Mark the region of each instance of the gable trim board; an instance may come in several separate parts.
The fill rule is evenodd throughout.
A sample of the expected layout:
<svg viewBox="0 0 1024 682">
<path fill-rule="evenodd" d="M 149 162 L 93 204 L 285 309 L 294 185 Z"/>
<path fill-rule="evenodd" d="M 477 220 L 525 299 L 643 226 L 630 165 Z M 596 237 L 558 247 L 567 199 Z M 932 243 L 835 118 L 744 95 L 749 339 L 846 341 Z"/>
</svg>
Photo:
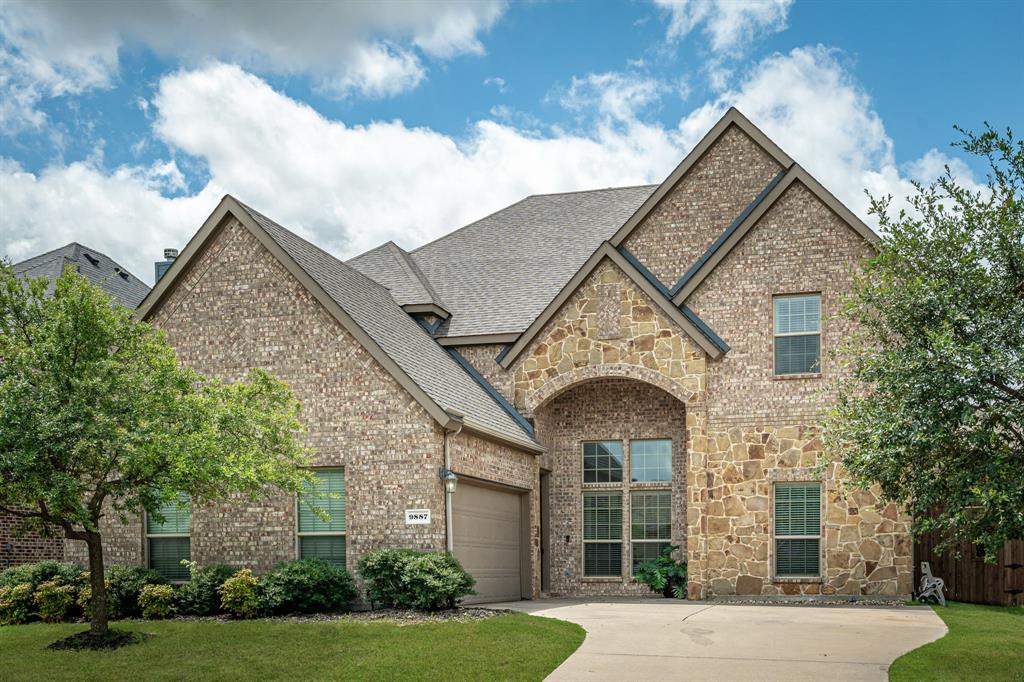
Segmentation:
<svg viewBox="0 0 1024 682">
<path fill-rule="evenodd" d="M 608 241 L 615 247 L 619 247 L 640 223 L 644 221 L 670 193 L 688 172 L 713 146 L 729 127 L 736 126 L 756 143 L 784 169 L 791 167 L 794 163 L 793 159 L 733 106 L 726 113 L 697 144 L 683 160 Z"/>
<path fill-rule="evenodd" d="M 202 253 L 206 244 L 231 217 L 236 218 L 272 254 L 356 340 L 426 411 L 445 430 L 454 430 L 462 426 L 481 435 L 533 453 L 541 453 L 545 449 L 530 438 L 514 439 L 465 417 L 451 414 L 427 394 L 398 364 L 286 251 L 253 217 L 249 210 L 230 195 L 226 195 L 158 283 L 140 305 L 135 314 L 137 319 L 145 321 L 149 316 L 174 288 L 193 260 Z"/>
<path fill-rule="evenodd" d="M 423 314 L 431 314 L 435 315 L 443 320 L 449 317 L 450 313 L 443 308 L 435 304 L 406 304 L 401 306 L 404 311 L 410 315 Z"/>
<path fill-rule="evenodd" d="M 673 305 L 665 295 L 666 289 L 656 286 L 606 240 L 594 253 L 510 348 L 500 354 L 498 362 L 502 368 L 509 369 L 515 361 L 543 328 L 598 265 L 605 259 L 609 259 L 625 274 L 712 359 L 716 359 L 722 355 L 723 350 L 704 334 L 680 309 Z"/>
<path fill-rule="evenodd" d="M 507 344 L 515 342 L 521 334 L 517 333 L 506 333 L 504 334 L 490 334 L 458 336 L 443 336 L 436 339 L 439 344 L 443 346 L 478 345 L 501 344 Z"/>
<path fill-rule="evenodd" d="M 454 348 L 449 347 L 445 349 L 457 363 L 461 365 L 466 372 L 486 391 L 490 394 L 495 401 L 514 419 L 518 422 L 523 429 L 532 436 L 534 435 L 534 430 L 533 426 L 523 415 L 519 413 L 509 401 L 503 396 Z"/>
<path fill-rule="evenodd" d="M 740 216 L 740 220 L 729 227 L 698 260 L 696 264 L 682 277 L 672 291 L 672 302 L 680 306 L 698 287 L 730 252 L 794 183 L 798 182 L 872 246 L 878 243 L 878 235 L 829 192 L 798 164 L 794 164 L 780 177 L 776 177 L 769 185 L 770 190 L 757 200 Z"/>
</svg>

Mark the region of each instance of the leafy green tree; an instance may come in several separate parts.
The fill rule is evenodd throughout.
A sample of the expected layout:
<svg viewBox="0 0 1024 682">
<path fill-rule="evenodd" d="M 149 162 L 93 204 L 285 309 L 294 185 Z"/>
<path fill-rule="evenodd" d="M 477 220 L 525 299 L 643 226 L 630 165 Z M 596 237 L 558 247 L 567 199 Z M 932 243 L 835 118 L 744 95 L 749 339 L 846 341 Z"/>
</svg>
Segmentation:
<svg viewBox="0 0 1024 682">
<path fill-rule="evenodd" d="M 883 235 L 876 255 L 869 259 L 842 314 L 859 324 L 859 332 L 839 352 L 852 370 L 850 379 L 839 381 L 839 400 L 827 422 L 826 438 L 836 456 L 862 486 L 878 482 L 885 498 L 901 503 L 914 515 L 917 532 L 937 531 L 946 548 L 965 541 L 985 546 L 990 562 L 1006 540 L 1024 537 L 1024 197 L 1024 143 L 987 126 L 980 135 L 958 128 L 963 138 L 953 145 L 987 160 L 990 171 L 986 187 L 975 191 L 959 184 L 949 169 L 931 185 L 916 184 L 916 194 L 909 199 L 912 210 L 892 213 L 890 197 L 872 198 L 871 213 L 877 216 Z"/>
<path fill-rule="evenodd" d="M 159 518 L 159 506 L 186 493 L 194 504 L 230 497 L 260 498 L 275 489 L 297 493 L 309 476 L 301 467 L 309 461 L 298 419 L 300 404 L 285 384 L 261 370 L 252 370 L 245 380 L 232 383 L 207 380 L 179 364 L 163 333 L 140 321 L 103 291 L 69 268 L 54 282 L 51 294 L 46 279 L 19 279 L 7 263 L 0 262 L 0 508 L 19 516 L 40 531 L 87 543 L 91 586 L 91 635 L 101 637 L 108 632 L 101 521 L 105 515 L 125 520 L 147 511 Z"/>
</svg>

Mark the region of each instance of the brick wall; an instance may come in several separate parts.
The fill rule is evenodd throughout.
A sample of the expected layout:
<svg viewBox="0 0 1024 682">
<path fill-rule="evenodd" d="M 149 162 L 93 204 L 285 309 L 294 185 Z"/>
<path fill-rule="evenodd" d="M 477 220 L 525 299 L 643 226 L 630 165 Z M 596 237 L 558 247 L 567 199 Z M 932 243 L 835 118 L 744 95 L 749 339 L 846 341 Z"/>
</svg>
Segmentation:
<svg viewBox="0 0 1024 682">
<path fill-rule="evenodd" d="M 686 448 L 685 407 L 680 401 L 654 386 L 630 379 L 612 378 L 588 381 L 566 391 L 541 407 L 536 414 L 537 430 L 548 451 L 541 459 L 541 466 L 550 472 L 549 542 L 550 594 L 567 596 L 651 594 L 646 586 L 636 583 L 630 578 L 629 490 L 651 489 L 652 484 L 611 485 L 605 484 L 582 484 L 582 442 L 589 440 L 624 440 L 624 477 L 628 478 L 630 464 L 629 441 L 633 439 L 669 438 L 673 441 L 672 494 L 672 543 L 682 547 L 681 556 L 685 556 L 686 536 Z M 582 497 L 584 490 L 606 489 L 623 490 L 623 577 L 614 579 L 583 578 Z M 667 485 L 653 484 L 653 488 L 664 489 Z"/>
<path fill-rule="evenodd" d="M 736 126 L 731 126 L 641 224 L 629 236 L 623 244 L 665 284 L 671 287 L 682 275 L 763 189 L 781 169 L 777 162 Z"/>
<path fill-rule="evenodd" d="M 505 347 L 505 344 L 482 344 L 478 345 L 459 346 L 455 348 L 501 395 L 511 402 L 514 398 L 513 392 L 514 388 L 512 375 L 501 367 L 495 359 Z"/>
<path fill-rule="evenodd" d="M 308 431 L 307 443 L 317 466 L 344 466 L 346 473 L 348 565 L 351 570 L 363 552 L 386 545 L 436 550 L 444 548 L 443 495 L 437 472 L 442 460 L 440 430 L 425 412 L 315 300 L 259 242 L 237 222 L 227 224 L 152 317 L 152 323 L 165 331 L 180 360 L 206 376 L 237 380 L 251 367 L 262 367 L 286 381 L 304 405 L 301 418 Z M 215 503 L 193 511 L 193 557 L 203 563 L 224 562 L 265 571 L 278 561 L 295 557 L 295 506 L 292 498 L 279 495 L 257 502 Z M 142 531 L 112 532 L 107 548 L 109 562 L 142 562 Z M 429 508 L 433 511 L 430 525 L 405 525 L 405 508 Z"/>
<path fill-rule="evenodd" d="M 63 556 L 63 541 L 59 538 L 44 537 L 35 531 L 26 531 L 23 527 L 23 521 L 20 517 L 0 511 L 0 570 L 16 565 L 50 559 L 61 560 Z"/>
</svg>

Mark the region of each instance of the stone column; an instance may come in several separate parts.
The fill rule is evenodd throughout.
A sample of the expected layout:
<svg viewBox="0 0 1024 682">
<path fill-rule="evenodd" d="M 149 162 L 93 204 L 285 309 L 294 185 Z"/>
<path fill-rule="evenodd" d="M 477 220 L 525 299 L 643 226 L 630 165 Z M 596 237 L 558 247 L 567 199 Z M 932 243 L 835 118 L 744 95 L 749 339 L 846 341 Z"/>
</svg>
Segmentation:
<svg viewBox="0 0 1024 682">
<path fill-rule="evenodd" d="M 706 560 L 707 554 L 707 523 L 706 508 L 710 486 L 708 479 L 708 453 L 713 444 L 707 433 L 707 412 L 704 402 L 686 404 L 687 480 L 687 535 L 688 599 L 700 600 L 706 598 L 708 581 Z"/>
</svg>

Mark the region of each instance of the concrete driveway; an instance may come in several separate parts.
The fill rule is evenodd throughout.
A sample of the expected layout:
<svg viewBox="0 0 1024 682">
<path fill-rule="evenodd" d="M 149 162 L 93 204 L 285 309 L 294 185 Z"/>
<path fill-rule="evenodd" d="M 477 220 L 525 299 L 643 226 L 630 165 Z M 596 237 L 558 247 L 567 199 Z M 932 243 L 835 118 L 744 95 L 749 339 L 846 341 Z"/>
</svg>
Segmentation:
<svg viewBox="0 0 1024 682">
<path fill-rule="evenodd" d="M 783 606 L 699 603 L 664 599 L 632 599 L 592 601 L 549 599 L 486 605 L 495 608 L 505 608 L 579 623 L 588 633 L 583 645 L 547 679 L 552 680 L 683 680 L 727 682 L 746 680 L 886 680 L 888 667 L 899 655 L 945 635 L 946 627 L 928 607 Z"/>
</svg>

